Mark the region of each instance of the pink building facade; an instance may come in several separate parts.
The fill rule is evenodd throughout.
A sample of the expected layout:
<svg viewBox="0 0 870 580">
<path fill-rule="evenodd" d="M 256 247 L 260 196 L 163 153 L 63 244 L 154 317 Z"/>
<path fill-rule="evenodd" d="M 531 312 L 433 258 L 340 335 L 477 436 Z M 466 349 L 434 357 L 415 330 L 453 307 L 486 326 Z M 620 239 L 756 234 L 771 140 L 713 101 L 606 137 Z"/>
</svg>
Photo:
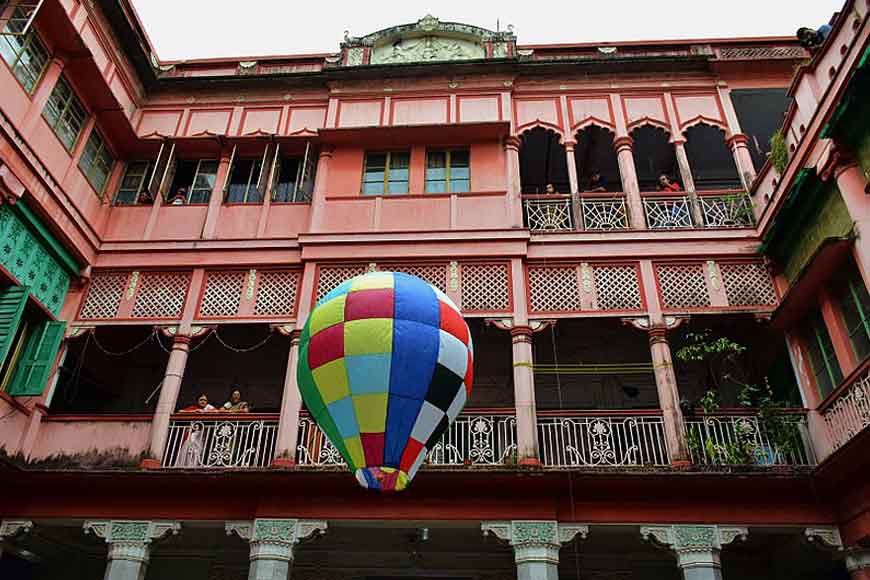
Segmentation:
<svg viewBox="0 0 870 580">
<path fill-rule="evenodd" d="M 128 0 L 0 2 L 0 429 L 2 577 L 151 579 L 402 578 L 870 578 L 867 440 L 870 421 L 870 247 L 866 243 L 870 133 L 867 121 L 869 2 L 847 0 L 824 44 L 810 53 L 787 37 L 524 46 L 513 33 L 426 18 L 343 41 L 331 54 L 160 62 Z M 352 276 L 376 270 L 411 272 L 445 292 L 461 308 L 475 340 L 475 388 L 469 403 L 407 491 L 386 498 L 356 488 L 339 454 L 304 410 L 295 380 L 300 330 L 318 299 Z M 237 389 L 251 412 L 191 413 L 201 395 L 220 408 Z"/>
</svg>

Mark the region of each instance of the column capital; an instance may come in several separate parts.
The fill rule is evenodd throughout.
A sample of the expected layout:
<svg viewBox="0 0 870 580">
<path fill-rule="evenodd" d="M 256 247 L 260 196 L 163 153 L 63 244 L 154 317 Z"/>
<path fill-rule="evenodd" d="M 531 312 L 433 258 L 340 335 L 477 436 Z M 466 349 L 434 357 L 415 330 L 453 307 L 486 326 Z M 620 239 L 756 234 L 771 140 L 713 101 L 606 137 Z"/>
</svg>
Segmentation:
<svg viewBox="0 0 870 580">
<path fill-rule="evenodd" d="M 507 542 L 514 548 L 516 564 L 520 564 L 532 562 L 544 562 L 552 564 L 558 564 L 558 553 L 562 544 L 569 542 L 579 535 L 582 540 L 586 538 L 589 530 L 587 524 L 561 523 L 554 520 L 514 520 L 510 521 L 483 521 L 481 525 L 484 536 L 491 534 L 503 541 Z"/>
<path fill-rule="evenodd" d="M 817 526 L 819 527 L 805 528 L 804 533 L 807 540 L 828 549 L 839 551 L 843 551 L 843 544 L 839 530 L 836 526 Z"/>
<path fill-rule="evenodd" d="M 13 537 L 21 533 L 28 533 L 32 528 L 34 523 L 30 520 L 23 520 L 5 519 L 0 521 L 0 540 L 1 540 L 7 537 Z"/>
<path fill-rule="evenodd" d="M 726 144 L 729 148 L 733 148 L 739 146 L 744 146 L 744 147 L 748 145 L 748 138 L 745 134 L 741 133 L 735 133 L 725 139 Z"/>
<path fill-rule="evenodd" d="M 643 539 L 652 541 L 658 545 L 672 549 L 677 554 L 679 568 L 710 567 L 718 568 L 720 566 L 719 553 L 724 545 L 730 544 L 737 539 L 744 541 L 748 535 L 748 528 L 741 526 L 697 525 L 653 525 L 640 527 L 640 533 Z"/>
<path fill-rule="evenodd" d="M 614 150 L 618 153 L 624 150 L 632 151 L 634 141 L 632 137 L 628 136 L 621 136 L 613 140 L 613 146 Z"/>
<path fill-rule="evenodd" d="M 323 520 L 291 519 L 278 519 L 258 518 L 251 521 L 228 521 L 225 525 L 227 535 L 236 534 L 241 538 L 249 541 L 251 545 L 250 560 L 267 559 L 285 561 L 292 560 L 294 545 L 311 536 L 320 534 L 327 529 L 327 522 Z"/>
<path fill-rule="evenodd" d="M 93 533 L 97 537 L 104 538 L 109 545 L 108 560 L 127 560 L 143 564 L 147 563 L 150 555 L 149 550 L 152 541 L 163 537 L 167 534 L 178 535 L 181 525 L 176 521 L 120 520 L 90 520 L 84 522 L 83 527 L 85 534 Z"/>
<path fill-rule="evenodd" d="M 320 158 L 332 158 L 336 146 L 329 144 L 321 144 L 318 156 Z"/>
<path fill-rule="evenodd" d="M 516 151 L 518 152 L 521 144 L 521 139 L 517 136 L 512 135 L 504 138 L 503 144 L 505 149 Z"/>
</svg>

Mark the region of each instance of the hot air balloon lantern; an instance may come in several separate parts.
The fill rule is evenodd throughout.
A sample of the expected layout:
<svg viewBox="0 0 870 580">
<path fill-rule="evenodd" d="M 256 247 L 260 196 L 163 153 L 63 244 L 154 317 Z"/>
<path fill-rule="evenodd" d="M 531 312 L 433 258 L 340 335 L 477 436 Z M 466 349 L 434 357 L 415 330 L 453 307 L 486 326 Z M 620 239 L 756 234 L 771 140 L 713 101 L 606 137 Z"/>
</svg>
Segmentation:
<svg viewBox="0 0 870 580">
<path fill-rule="evenodd" d="M 473 348 L 469 328 L 454 303 L 440 290 L 415 276 L 392 272 L 371 272 L 346 281 L 327 294 L 312 311 L 301 334 L 297 379 L 304 402 L 313 418 L 340 453 L 362 487 L 384 491 L 403 490 L 414 477 L 429 452 L 464 407 L 472 389 Z"/>
</svg>

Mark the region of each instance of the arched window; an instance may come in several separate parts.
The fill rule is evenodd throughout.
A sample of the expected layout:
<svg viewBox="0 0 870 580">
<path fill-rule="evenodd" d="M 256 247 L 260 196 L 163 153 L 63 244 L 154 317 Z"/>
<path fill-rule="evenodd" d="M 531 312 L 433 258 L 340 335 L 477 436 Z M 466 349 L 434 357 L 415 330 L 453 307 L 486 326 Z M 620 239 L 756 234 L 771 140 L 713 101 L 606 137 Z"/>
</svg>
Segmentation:
<svg viewBox="0 0 870 580">
<path fill-rule="evenodd" d="M 724 140 L 724 132 L 719 128 L 705 124 L 698 124 L 687 129 L 684 133 L 687 140 L 685 146 L 686 152 L 696 189 L 701 190 L 732 189 L 741 187 L 741 181 L 732 154 Z"/>
<path fill-rule="evenodd" d="M 521 192 L 530 194 L 543 193 L 547 184 L 552 183 L 558 193 L 570 193 L 567 162 L 564 146 L 559 141 L 559 136 L 553 131 L 537 127 L 522 135 L 522 141 L 519 153 L 520 161 Z"/>
<path fill-rule="evenodd" d="M 594 172 L 598 172 L 601 178 L 600 182 L 606 191 L 618 192 L 622 190 L 622 186 L 617 158 L 613 145 L 614 138 L 612 133 L 606 129 L 593 125 L 591 125 L 577 133 L 576 137 L 577 141 L 574 151 L 574 160 L 577 172 L 580 192 L 598 189 L 598 185 L 590 182 L 590 178 Z"/>
<path fill-rule="evenodd" d="M 679 177 L 674 146 L 669 141 L 668 135 L 663 129 L 649 125 L 644 125 L 634 129 L 630 134 L 633 140 L 633 156 L 638 180 L 641 191 L 655 191 L 659 176 L 663 174 L 668 175 L 671 180 L 683 185 L 682 181 Z"/>
</svg>

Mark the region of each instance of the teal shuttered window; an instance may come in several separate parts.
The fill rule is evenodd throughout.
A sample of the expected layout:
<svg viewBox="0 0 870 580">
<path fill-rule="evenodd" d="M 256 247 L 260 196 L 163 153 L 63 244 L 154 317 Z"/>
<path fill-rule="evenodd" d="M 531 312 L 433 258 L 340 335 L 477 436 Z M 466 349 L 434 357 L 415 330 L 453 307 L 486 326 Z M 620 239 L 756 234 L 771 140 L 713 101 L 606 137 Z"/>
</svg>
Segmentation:
<svg viewBox="0 0 870 580">
<path fill-rule="evenodd" d="M 19 326 L 28 297 L 28 288 L 19 286 L 11 286 L 0 291 L 0 370 L 4 369 L 7 365 L 6 359 L 10 352 L 15 341 Z"/>
<path fill-rule="evenodd" d="M 66 323 L 55 321 L 43 321 L 31 336 L 18 363 L 8 391 L 11 396 L 38 396 L 42 394 L 48 380 L 59 348 L 64 335 Z"/>
</svg>

